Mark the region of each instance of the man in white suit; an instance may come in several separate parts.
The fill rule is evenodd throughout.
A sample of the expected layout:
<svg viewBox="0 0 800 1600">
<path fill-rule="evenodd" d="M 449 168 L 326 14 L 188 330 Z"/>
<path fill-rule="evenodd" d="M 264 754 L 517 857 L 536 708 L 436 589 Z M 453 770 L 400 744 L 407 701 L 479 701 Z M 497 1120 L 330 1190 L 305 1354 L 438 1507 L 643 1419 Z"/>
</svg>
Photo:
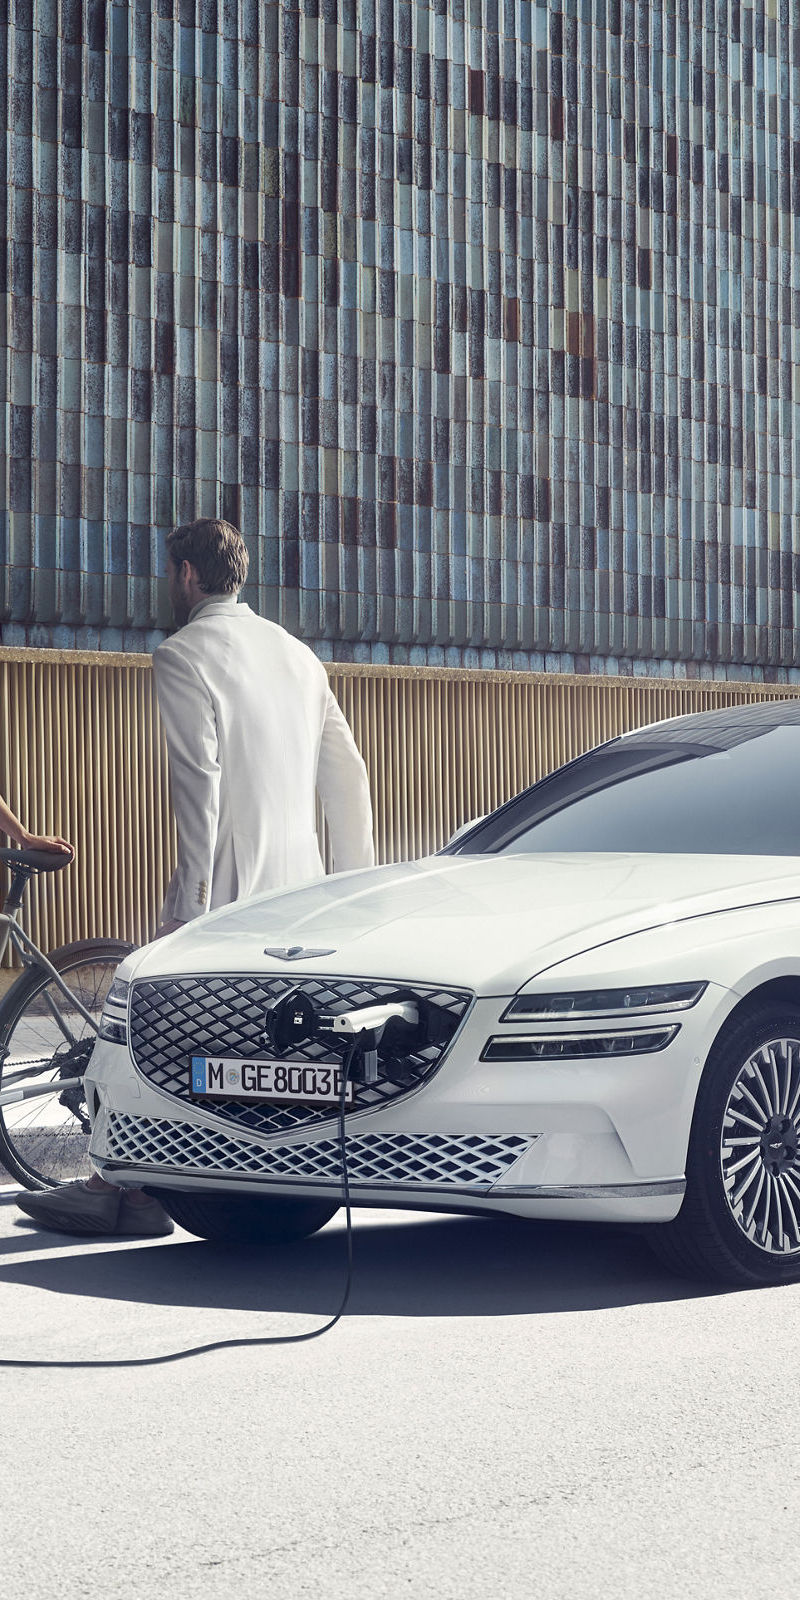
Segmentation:
<svg viewBox="0 0 800 1600">
<path fill-rule="evenodd" d="M 247 551 L 240 533 L 226 522 L 202 521 L 175 529 L 168 537 L 170 597 L 179 631 L 155 650 L 153 661 L 158 702 L 167 737 L 171 785 L 179 839 L 178 866 L 167 892 L 162 933 L 213 908 L 247 896 L 316 878 L 324 872 L 315 829 L 315 796 L 318 791 L 326 816 L 337 871 L 373 864 L 372 814 L 366 769 L 348 725 L 330 689 L 325 669 L 311 650 L 280 627 L 260 617 L 237 598 L 247 572 Z"/>
<path fill-rule="evenodd" d="M 373 864 L 372 817 L 367 772 L 348 725 L 329 688 L 325 669 L 309 648 L 237 600 L 248 569 L 247 551 L 240 533 L 225 521 L 198 521 L 168 534 L 169 593 L 179 631 L 156 649 L 153 662 L 159 707 L 166 732 L 172 793 L 178 832 L 178 865 L 168 889 L 158 937 L 217 907 L 242 897 L 316 878 L 324 872 L 315 831 L 315 798 L 318 791 L 326 813 L 336 869 L 359 868 Z M 174 1227 L 161 1205 L 137 1190 L 120 1191 L 96 1175 L 50 1192 L 23 1195 L 17 1202 L 26 1215 L 54 1230 L 81 1234 L 165 1235 Z"/>
</svg>

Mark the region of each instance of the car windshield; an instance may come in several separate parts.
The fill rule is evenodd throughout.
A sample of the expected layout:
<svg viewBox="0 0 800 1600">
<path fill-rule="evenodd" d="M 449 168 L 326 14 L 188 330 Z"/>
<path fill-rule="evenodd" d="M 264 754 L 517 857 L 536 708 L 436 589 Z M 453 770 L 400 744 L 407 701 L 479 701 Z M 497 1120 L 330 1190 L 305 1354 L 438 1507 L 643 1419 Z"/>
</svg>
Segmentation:
<svg viewBox="0 0 800 1600">
<path fill-rule="evenodd" d="M 596 750 L 549 777 L 488 820 L 464 849 L 502 853 L 537 852 L 641 852 L 754 855 L 800 855 L 800 725 L 783 724 L 748 733 L 745 722 L 725 738 L 706 742 L 696 726 L 679 739 L 679 725 L 660 736 L 655 728 L 646 736 L 620 740 Z"/>
</svg>

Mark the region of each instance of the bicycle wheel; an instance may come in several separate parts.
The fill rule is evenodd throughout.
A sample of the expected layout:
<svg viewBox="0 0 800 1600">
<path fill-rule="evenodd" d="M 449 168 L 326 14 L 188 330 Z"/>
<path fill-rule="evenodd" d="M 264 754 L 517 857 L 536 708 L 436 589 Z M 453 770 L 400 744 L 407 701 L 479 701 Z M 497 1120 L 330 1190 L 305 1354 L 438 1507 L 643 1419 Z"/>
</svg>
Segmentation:
<svg viewBox="0 0 800 1600">
<path fill-rule="evenodd" d="M 59 1090 L 62 1080 L 82 1077 L 91 1054 L 104 1002 L 117 967 L 134 946 L 116 940 L 92 940 L 67 945 L 49 953 L 48 958 L 67 985 L 71 995 L 65 995 L 47 972 L 36 966 L 25 972 L 12 986 L 0 1008 L 0 1091 L 52 1083 L 53 1093 L 0 1107 L 0 1165 L 29 1189 L 47 1188 L 91 1175 L 88 1153 L 90 1125 L 82 1087 Z M 93 1019 L 92 1027 L 75 1003 L 77 999 Z"/>
</svg>

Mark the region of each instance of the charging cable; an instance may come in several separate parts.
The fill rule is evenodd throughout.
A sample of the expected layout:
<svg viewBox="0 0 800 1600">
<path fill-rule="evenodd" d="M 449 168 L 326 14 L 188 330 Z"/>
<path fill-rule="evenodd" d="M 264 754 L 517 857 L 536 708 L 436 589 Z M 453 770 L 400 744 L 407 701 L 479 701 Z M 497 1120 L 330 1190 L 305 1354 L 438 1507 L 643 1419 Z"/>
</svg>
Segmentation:
<svg viewBox="0 0 800 1600">
<path fill-rule="evenodd" d="M 342 1318 L 351 1294 L 353 1265 L 351 1208 L 346 1146 L 346 1101 L 348 1084 L 355 1059 L 364 1047 L 360 1039 L 354 1035 L 343 1059 L 338 1113 L 342 1192 L 346 1216 L 347 1274 L 345 1289 L 338 1308 L 331 1318 L 319 1327 L 300 1334 L 246 1337 L 216 1340 L 156 1356 L 109 1359 L 60 1359 L 0 1358 L 0 1368 L 29 1369 L 124 1369 L 164 1365 L 224 1349 L 287 1345 L 313 1340 L 330 1331 Z"/>
</svg>

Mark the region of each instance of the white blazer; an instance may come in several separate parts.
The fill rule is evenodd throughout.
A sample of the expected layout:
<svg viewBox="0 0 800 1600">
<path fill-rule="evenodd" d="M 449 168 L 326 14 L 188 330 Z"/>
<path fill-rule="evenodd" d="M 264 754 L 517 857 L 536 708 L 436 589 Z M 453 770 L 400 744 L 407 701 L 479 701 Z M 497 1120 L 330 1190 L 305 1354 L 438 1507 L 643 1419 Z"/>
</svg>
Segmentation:
<svg viewBox="0 0 800 1600">
<path fill-rule="evenodd" d="M 214 596 L 196 608 L 189 622 L 156 649 L 153 659 L 156 691 L 167 740 L 172 796 L 178 831 L 178 865 L 167 892 L 161 919 L 189 920 L 209 910 L 250 895 L 307 881 L 324 873 L 315 828 L 315 795 L 318 790 L 329 826 L 335 869 L 367 867 L 374 862 L 371 806 L 366 768 L 344 716 L 330 689 L 325 668 L 309 648 L 279 626 L 260 617 L 233 596 Z"/>
</svg>

